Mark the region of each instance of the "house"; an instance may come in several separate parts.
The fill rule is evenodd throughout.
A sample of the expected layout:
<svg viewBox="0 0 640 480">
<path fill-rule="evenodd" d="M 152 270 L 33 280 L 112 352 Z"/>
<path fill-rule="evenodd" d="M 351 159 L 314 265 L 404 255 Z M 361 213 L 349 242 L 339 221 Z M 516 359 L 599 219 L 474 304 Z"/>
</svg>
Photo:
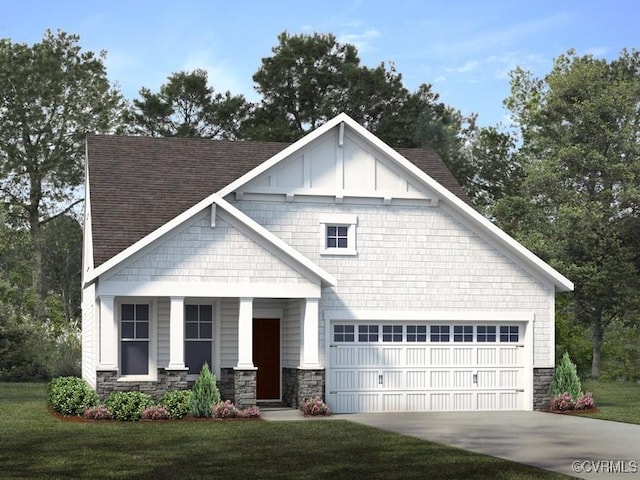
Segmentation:
<svg viewBox="0 0 640 480">
<path fill-rule="evenodd" d="M 421 149 L 392 149 L 343 113 L 295 143 L 235 142 L 198 139 L 90 136 L 87 141 L 86 203 L 83 279 L 83 378 L 104 397 L 113 390 L 141 390 L 158 397 L 167 389 L 186 388 L 206 361 L 219 381 L 222 396 L 245 406 L 269 400 L 296 407 L 307 397 L 322 396 L 335 412 L 464 410 L 529 410 L 542 407 L 554 367 L 554 294 L 572 289 L 574 284 L 473 210 L 459 185 L 434 153 Z"/>
</svg>

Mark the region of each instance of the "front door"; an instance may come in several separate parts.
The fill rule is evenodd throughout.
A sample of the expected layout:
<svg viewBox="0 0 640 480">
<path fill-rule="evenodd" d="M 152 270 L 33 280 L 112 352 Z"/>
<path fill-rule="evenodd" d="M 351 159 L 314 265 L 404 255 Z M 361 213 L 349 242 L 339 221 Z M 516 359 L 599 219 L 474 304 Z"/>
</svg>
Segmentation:
<svg viewBox="0 0 640 480">
<path fill-rule="evenodd" d="M 253 362 L 257 369 L 257 400 L 275 400 L 280 399 L 280 319 L 253 319 Z"/>
</svg>

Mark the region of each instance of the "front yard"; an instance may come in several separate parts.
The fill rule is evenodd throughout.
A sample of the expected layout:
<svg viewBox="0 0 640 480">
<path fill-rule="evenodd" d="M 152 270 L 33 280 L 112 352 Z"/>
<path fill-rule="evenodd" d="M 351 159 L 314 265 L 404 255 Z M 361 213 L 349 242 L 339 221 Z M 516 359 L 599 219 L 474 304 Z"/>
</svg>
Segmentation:
<svg viewBox="0 0 640 480">
<path fill-rule="evenodd" d="M 212 421 L 104 422 L 87 423 L 61 421 L 48 413 L 45 404 L 45 385 L 0 383 L 0 474 L 1 478 L 134 478 L 303 479 L 395 479 L 456 478 L 517 479 L 567 478 L 560 475 L 507 461 L 385 432 L 346 421 L 277 422 L 255 421 L 216 422 Z"/>
<path fill-rule="evenodd" d="M 597 413 L 589 415 L 589 417 L 621 422 L 627 423 L 640 424 L 640 384 L 628 382 L 603 382 L 585 381 L 583 384 L 583 390 L 593 392 L 597 407 L 601 410 Z"/>
</svg>

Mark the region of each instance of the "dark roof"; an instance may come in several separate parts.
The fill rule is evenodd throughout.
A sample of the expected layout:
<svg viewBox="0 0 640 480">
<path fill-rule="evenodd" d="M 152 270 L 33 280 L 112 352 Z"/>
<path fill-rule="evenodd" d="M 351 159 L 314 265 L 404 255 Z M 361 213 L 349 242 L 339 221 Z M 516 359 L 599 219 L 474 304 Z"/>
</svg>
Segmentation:
<svg viewBox="0 0 640 480">
<path fill-rule="evenodd" d="M 287 147 L 289 143 L 215 140 L 187 138 L 160 138 L 92 135 L 87 138 L 87 155 L 94 256 L 94 266 L 97 267 L 211 194 L 218 191 Z M 468 204 L 468 199 L 461 187 L 436 154 L 428 150 L 397 148 L 398 152 Z"/>
</svg>

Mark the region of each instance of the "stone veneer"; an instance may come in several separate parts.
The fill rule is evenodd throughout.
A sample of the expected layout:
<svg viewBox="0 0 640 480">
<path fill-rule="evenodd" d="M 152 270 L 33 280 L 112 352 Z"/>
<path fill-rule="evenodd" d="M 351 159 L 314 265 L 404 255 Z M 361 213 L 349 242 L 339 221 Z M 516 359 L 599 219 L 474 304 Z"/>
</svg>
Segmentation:
<svg viewBox="0 0 640 480">
<path fill-rule="evenodd" d="M 291 368 L 282 368 L 283 380 L 283 385 L 282 400 L 285 405 L 297 408 L 307 399 L 315 397 L 319 397 L 324 399 L 325 383 L 325 373 L 324 369 L 310 370 Z"/>
<path fill-rule="evenodd" d="M 257 391 L 257 370 L 234 370 L 234 400 L 238 408 L 246 408 L 256 405 Z"/>
<path fill-rule="evenodd" d="M 550 400 L 549 390 L 554 374 L 554 368 L 534 368 L 533 373 L 533 410 L 541 410 L 549 406 Z"/>
<path fill-rule="evenodd" d="M 148 394 L 157 402 L 164 393 L 173 390 L 184 390 L 189 388 L 187 378 L 187 370 L 167 370 L 163 368 L 158 368 L 157 381 L 118 381 L 118 374 L 117 370 L 97 371 L 96 386 L 96 391 L 103 402 L 109 394 L 113 392 L 138 391 Z"/>
</svg>

